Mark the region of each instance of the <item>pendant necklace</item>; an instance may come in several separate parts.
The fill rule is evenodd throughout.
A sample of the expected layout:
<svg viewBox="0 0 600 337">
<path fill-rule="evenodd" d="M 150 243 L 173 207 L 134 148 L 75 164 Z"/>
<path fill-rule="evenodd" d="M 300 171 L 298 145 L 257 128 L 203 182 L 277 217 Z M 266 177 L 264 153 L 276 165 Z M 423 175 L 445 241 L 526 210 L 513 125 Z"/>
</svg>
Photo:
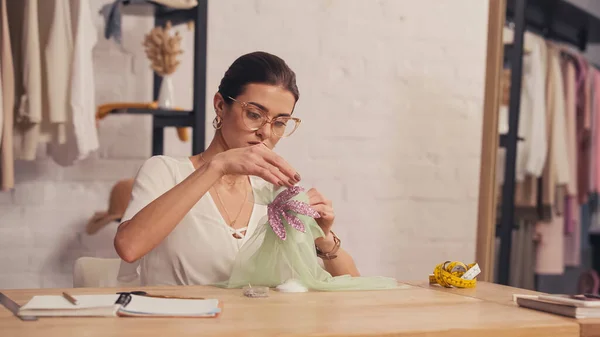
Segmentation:
<svg viewBox="0 0 600 337">
<path fill-rule="evenodd" d="M 245 185 L 245 195 L 244 200 L 235 218 L 227 225 L 235 232 L 231 235 L 236 239 L 243 239 L 246 233 L 246 230 L 239 232 L 233 227 L 241 213 L 244 208 L 248 196 L 248 192 L 247 185 Z M 231 220 L 231 217 L 216 187 L 213 185 L 211 188 L 214 190 L 221 205 L 226 214 L 228 220 Z M 202 153 L 200 153 L 200 157 L 205 164 L 206 162 Z"/>
<path fill-rule="evenodd" d="M 237 239 L 241 239 L 245 236 L 246 232 L 246 230 L 240 232 L 242 233 L 237 232 L 235 228 L 233 228 L 236 222 L 244 208 L 248 195 L 247 186 L 244 187 L 245 195 L 244 200 L 236 216 L 228 225 L 235 231 L 232 235 L 233 237 Z M 213 188 L 216 194 L 218 199 L 224 210 L 229 221 L 230 219 L 231 221 L 231 217 L 217 189 L 213 186 Z"/>
</svg>

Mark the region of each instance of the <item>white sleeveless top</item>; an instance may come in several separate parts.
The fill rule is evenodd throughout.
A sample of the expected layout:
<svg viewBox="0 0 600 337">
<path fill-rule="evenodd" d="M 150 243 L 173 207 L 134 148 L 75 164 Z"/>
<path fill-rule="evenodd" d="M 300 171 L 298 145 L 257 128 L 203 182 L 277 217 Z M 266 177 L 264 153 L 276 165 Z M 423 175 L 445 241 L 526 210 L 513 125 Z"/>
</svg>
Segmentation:
<svg viewBox="0 0 600 337">
<path fill-rule="evenodd" d="M 206 285 L 227 280 L 230 275 L 233 263 L 240 248 L 252 234 L 258 223 L 267 213 L 266 205 L 260 205 L 255 203 L 245 235 L 242 239 L 233 238 L 236 231 L 226 224 L 211 195 L 207 192 L 174 229 L 158 246 L 134 263 L 121 262 L 118 278 L 120 284 L 136 284 L 145 285 Z M 146 205 L 182 181 L 195 170 L 190 158 L 174 158 L 166 156 L 154 156 L 147 160 L 138 171 L 133 188 L 131 201 L 121 221 L 129 220 Z M 254 194 L 259 189 L 267 187 L 269 183 L 257 177 L 250 177 Z"/>
</svg>

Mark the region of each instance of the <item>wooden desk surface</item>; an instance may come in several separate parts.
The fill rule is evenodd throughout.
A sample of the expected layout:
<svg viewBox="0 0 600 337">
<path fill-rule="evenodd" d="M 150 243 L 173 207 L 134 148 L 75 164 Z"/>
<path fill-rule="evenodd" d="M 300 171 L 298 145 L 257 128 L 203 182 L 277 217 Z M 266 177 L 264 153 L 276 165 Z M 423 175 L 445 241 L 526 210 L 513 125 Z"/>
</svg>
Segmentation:
<svg viewBox="0 0 600 337">
<path fill-rule="evenodd" d="M 510 306 L 518 306 L 512 299 L 512 295 L 516 293 L 521 294 L 528 294 L 537 295 L 543 293 L 486 282 L 478 282 L 477 287 L 470 289 L 464 289 L 446 288 L 435 285 L 429 285 L 428 281 L 417 281 L 415 282 L 408 282 L 409 284 L 427 289 L 437 290 L 437 291 L 459 295 Z M 576 322 L 580 325 L 581 337 L 600 337 L 600 319 L 580 319 L 578 320 L 566 318 Z"/>
<path fill-rule="evenodd" d="M 426 281 L 419 281 L 407 282 L 408 284 L 419 287 L 468 297 L 505 305 L 516 306 L 518 305 L 513 301 L 513 294 L 517 294 L 538 295 L 543 293 L 534 291 L 507 286 L 486 282 L 477 282 L 477 286 L 474 288 L 458 289 L 460 288 L 447 288 L 437 285 L 430 285 L 427 279 Z"/>
<path fill-rule="evenodd" d="M 35 322 L 22 322 L 0 306 L 0 330 L 3 336 L 42 336 L 46 337 L 87 336 L 110 336 L 119 335 L 131 337 L 142 336 L 226 336 L 281 336 L 285 335 L 302 336 L 407 336 L 411 335 L 428 336 L 443 332 L 444 336 L 556 336 L 579 336 L 579 325 L 574 321 L 542 313 L 420 287 L 412 286 L 407 289 L 388 291 L 350 292 L 315 292 L 295 294 L 287 294 L 270 291 L 270 298 L 252 299 L 242 296 L 239 289 L 228 290 L 201 286 L 184 287 L 161 287 L 135 288 L 161 294 L 198 296 L 217 298 L 223 302 L 224 308 L 219 318 L 186 319 L 172 318 L 41 318 Z M 21 305 L 27 302 L 35 294 L 60 294 L 63 289 L 25 289 L 1 291 Z M 88 288 L 67 289 L 73 294 L 106 293 L 134 289 Z"/>
</svg>

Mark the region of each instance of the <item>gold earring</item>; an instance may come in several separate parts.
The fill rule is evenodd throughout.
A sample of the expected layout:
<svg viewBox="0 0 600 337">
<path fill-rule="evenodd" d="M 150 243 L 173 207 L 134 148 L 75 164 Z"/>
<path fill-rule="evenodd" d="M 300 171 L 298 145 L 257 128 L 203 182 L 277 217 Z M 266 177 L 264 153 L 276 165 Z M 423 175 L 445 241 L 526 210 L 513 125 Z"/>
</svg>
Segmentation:
<svg viewBox="0 0 600 337">
<path fill-rule="evenodd" d="M 222 118 L 220 116 L 216 116 L 213 120 L 212 124 L 216 131 L 222 127 Z"/>
</svg>

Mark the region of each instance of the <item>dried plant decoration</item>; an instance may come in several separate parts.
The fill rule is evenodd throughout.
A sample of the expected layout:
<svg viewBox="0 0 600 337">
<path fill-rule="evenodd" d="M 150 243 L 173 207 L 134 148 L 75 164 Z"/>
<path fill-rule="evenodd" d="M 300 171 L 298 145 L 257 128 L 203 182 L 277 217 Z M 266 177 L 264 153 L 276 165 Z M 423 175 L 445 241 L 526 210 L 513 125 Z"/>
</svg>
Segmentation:
<svg viewBox="0 0 600 337">
<path fill-rule="evenodd" d="M 151 68 L 158 74 L 163 77 L 170 74 L 174 73 L 180 63 L 177 59 L 178 55 L 183 53 L 181 46 L 181 42 L 182 38 L 176 30 L 174 34 L 171 34 L 172 25 L 170 21 L 167 21 L 165 27 L 155 27 L 146 35 L 143 44 L 147 56 L 151 63 Z"/>
</svg>

